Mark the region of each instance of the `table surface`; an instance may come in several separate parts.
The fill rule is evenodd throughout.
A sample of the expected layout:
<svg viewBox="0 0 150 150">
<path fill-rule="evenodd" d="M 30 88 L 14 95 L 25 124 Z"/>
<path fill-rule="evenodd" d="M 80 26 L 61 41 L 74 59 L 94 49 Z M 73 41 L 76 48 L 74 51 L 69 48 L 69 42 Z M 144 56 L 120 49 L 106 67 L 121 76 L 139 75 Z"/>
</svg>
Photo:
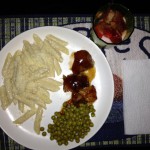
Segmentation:
<svg viewBox="0 0 150 150">
<path fill-rule="evenodd" d="M 28 0 L 21 2 L 17 0 L 13 0 L 13 1 L 6 2 L 8 1 L 3 1 L 3 5 L 0 10 L 0 16 L 14 16 L 23 15 L 21 16 L 28 15 L 32 15 L 30 16 L 37 15 L 42 15 L 44 16 L 48 14 L 91 14 L 95 14 L 96 11 L 103 5 L 109 2 L 121 3 L 122 4 L 128 8 L 135 14 L 149 14 L 150 12 L 149 5 L 149 1 L 147 0 L 142 0 L 142 4 L 141 1 L 133 0 L 132 0 L 132 4 L 130 0 L 121 0 L 123 1 L 117 0 L 96 0 L 92 1 L 82 0 L 77 0 L 70 3 L 68 0 L 63 0 L 58 2 L 55 0 L 52 1 L 48 0 L 36 1 L 38 0 L 32 0 L 32 2 Z"/>
<path fill-rule="evenodd" d="M 123 102 L 122 101 L 116 102 L 114 101 L 111 112 L 102 128 L 100 130 L 95 136 L 85 143 L 74 149 L 79 150 L 86 149 L 107 148 L 111 147 L 112 148 L 115 146 L 150 146 L 150 136 L 149 134 L 139 135 L 129 135 L 131 136 L 124 135 L 124 127 L 122 110 L 122 106 Z M 18 34 L 32 28 L 40 26 L 54 25 L 55 26 L 62 26 L 66 25 L 84 23 L 91 24 L 93 19 L 92 15 L 82 14 L 79 15 L 76 14 L 72 15 L 64 15 L 66 16 L 58 15 L 49 15 L 45 17 L 38 16 L 34 17 L 22 17 L 10 18 L 4 17 L 0 18 L 0 44 L 1 48 L 9 41 Z M 20 145 L 14 141 L 9 137 L 0 129 L 0 150 L 28 150 L 28 149 Z M 141 14 L 143 15 L 135 15 L 134 20 L 135 18 L 135 27 L 149 32 L 150 30 L 150 15 L 145 15 Z M 114 122 L 112 122 L 112 117 L 111 119 L 113 113 L 117 113 L 114 115 L 118 116 L 119 119 Z M 114 109 L 117 107 L 117 111 Z"/>
</svg>

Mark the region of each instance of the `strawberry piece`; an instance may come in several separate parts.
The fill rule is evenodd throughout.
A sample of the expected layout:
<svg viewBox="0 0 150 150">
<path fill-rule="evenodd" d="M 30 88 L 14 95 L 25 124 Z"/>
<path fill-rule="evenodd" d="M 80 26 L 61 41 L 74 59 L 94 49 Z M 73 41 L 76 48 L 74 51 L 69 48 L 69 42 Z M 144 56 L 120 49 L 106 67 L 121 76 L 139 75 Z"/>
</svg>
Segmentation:
<svg viewBox="0 0 150 150">
<path fill-rule="evenodd" d="M 105 36 L 111 40 L 113 44 L 114 43 L 118 43 L 122 41 L 122 40 L 121 36 L 117 33 L 118 32 L 109 25 L 106 25 L 104 31 L 103 29 L 104 36 Z"/>
<path fill-rule="evenodd" d="M 103 32 L 103 29 L 102 29 L 100 24 L 97 24 L 94 28 L 95 31 L 97 36 L 100 38 L 102 38 L 103 34 L 102 30 Z"/>
<path fill-rule="evenodd" d="M 123 18 L 123 14 L 118 11 L 116 11 L 115 15 L 112 20 L 112 22 L 115 22 L 116 26 L 116 30 L 120 31 L 118 32 L 122 34 L 123 31 L 126 30 L 126 24 L 124 19 Z"/>
<path fill-rule="evenodd" d="M 121 36 L 116 32 L 117 33 L 113 35 L 110 39 L 113 43 L 120 43 L 122 40 Z"/>
</svg>

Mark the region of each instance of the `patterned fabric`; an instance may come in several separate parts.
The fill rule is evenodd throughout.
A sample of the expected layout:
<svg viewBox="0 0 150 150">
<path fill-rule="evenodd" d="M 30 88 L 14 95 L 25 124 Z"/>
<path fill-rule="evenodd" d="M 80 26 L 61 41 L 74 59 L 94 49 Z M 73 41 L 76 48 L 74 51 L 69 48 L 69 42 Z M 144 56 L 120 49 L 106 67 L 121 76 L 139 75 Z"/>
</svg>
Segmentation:
<svg viewBox="0 0 150 150">
<path fill-rule="evenodd" d="M 124 135 L 123 111 L 123 106 L 122 108 L 123 102 L 122 97 L 120 89 L 116 95 L 116 99 L 114 99 L 113 105 L 110 113 L 105 123 L 95 136 L 90 139 L 90 140 L 74 149 L 78 150 L 83 149 L 90 149 L 98 147 L 102 147 L 106 146 L 107 147 L 115 145 L 119 146 L 132 145 L 150 145 L 150 134 L 142 135 L 129 135 L 131 136 Z M 25 31 L 36 27 L 45 26 L 63 26 L 75 30 L 88 37 L 90 37 L 90 31 L 92 20 L 92 16 L 68 16 L 64 17 L 54 16 L 47 16 L 49 17 L 21 18 L 0 18 L 0 48 L 7 44 L 10 40 L 21 33 Z M 150 37 L 149 30 L 150 32 L 150 16 L 141 16 L 137 15 L 139 16 L 135 16 L 135 29 L 134 34 L 138 35 L 135 40 L 133 35 L 129 41 L 123 45 L 116 47 L 114 47 L 108 50 L 103 48 L 102 50 L 111 66 L 114 76 L 116 87 L 121 87 L 121 75 L 120 66 L 115 65 L 120 63 L 116 62 L 122 59 L 126 59 L 135 58 L 133 59 L 143 58 L 150 59 L 150 51 L 149 47 L 150 47 L 149 43 Z M 0 150 L 30 150 L 19 144 L 13 140 L 9 137 L 0 129 Z M 132 49 L 137 50 L 138 55 L 134 55 Z M 131 43 L 131 40 L 137 41 L 137 43 Z"/>
</svg>

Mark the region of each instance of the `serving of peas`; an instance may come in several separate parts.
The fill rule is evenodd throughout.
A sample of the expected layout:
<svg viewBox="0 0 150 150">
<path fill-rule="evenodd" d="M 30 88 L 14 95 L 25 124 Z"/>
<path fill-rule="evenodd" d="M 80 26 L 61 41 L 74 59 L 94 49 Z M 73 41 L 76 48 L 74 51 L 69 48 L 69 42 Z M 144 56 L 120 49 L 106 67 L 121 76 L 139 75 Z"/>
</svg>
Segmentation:
<svg viewBox="0 0 150 150">
<path fill-rule="evenodd" d="M 95 110 L 93 104 L 89 104 L 85 103 L 86 104 L 81 103 L 78 107 L 72 104 L 69 104 L 69 105 L 65 102 L 64 102 L 62 110 L 59 112 L 55 112 L 53 116 L 50 118 L 54 121 L 53 122 L 52 124 L 48 124 L 47 129 L 47 133 L 46 130 L 45 132 L 43 127 L 41 127 L 41 131 L 43 136 L 46 136 L 48 132 L 50 136 L 50 140 L 56 140 L 58 144 L 59 145 L 63 145 L 61 144 L 68 145 L 69 140 L 71 142 L 76 141 L 74 142 L 79 143 L 81 138 L 83 139 L 90 131 L 90 128 L 94 126 L 93 122 L 91 121 L 91 117 L 95 117 Z"/>
</svg>

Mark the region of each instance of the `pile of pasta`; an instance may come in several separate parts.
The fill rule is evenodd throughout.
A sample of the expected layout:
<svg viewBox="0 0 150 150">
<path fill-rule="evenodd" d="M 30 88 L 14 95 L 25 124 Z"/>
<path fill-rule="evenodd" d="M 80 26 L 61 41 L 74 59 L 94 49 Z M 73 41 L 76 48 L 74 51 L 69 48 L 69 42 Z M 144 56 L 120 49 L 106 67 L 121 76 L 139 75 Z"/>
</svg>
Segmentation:
<svg viewBox="0 0 150 150">
<path fill-rule="evenodd" d="M 67 55 L 70 53 L 67 47 L 68 43 L 65 41 L 51 34 L 46 35 L 43 41 L 38 34 L 33 34 L 33 44 L 26 40 L 23 41 L 23 45 L 22 49 L 16 51 L 14 54 L 8 53 L 3 66 L 2 71 L 3 80 L 3 84 L 0 88 L 0 96 L 1 106 L 4 111 L 13 103 L 15 104 L 21 113 L 21 115 L 15 120 L 13 122 L 18 125 L 23 123 L 35 114 L 34 126 L 34 130 L 38 135 L 40 132 L 40 125 L 42 118 L 43 110 L 46 109 L 46 105 L 51 103 L 50 95 L 50 91 L 55 92 L 59 90 L 62 83 L 59 81 L 55 80 L 55 75 L 59 76 L 62 72 L 60 63 L 63 61 L 62 54 L 63 53 Z"/>
</svg>

